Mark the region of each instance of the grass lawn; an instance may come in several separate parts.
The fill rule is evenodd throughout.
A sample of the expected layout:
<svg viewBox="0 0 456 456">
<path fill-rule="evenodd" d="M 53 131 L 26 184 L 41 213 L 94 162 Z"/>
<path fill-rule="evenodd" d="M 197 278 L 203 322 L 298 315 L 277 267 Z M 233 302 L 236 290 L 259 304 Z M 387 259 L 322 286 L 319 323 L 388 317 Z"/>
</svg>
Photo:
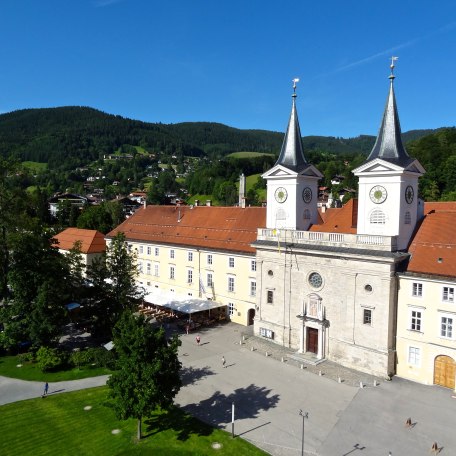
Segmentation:
<svg viewBox="0 0 456 456">
<path fill-rule="evenodd" d="M 101 387 L 63 394 L 51 395 L 43 399 L 39 398 L 6 405 L 0 407 L 0 426 L 2 436 L 0 440 L 0 454 L 4 456 L 77 455 L 157 455 L 235 455 L 250 456 L 266 454 L 240 438 L 232 439 L 229 433 L 215 429 L 187 415 L 177 408 L 168 413 L 158 413 L 148 419 L 143 420 L 143 440 L 136 442 L 136 420 L 118 421 L 107 397 L 108 387 Z M 212 446 L 213 442 L 221 444 L 221 449 L 215 450 Z M 113 434 L 114 429 L 119 433 Z"/>
<path fill-rule="evenodd" d="M 25 161 L 21 164 L 31 172 L 35 174 L 39 173 L 46 170 L 49 164 L 45 163 L 30 161 Z"/>
<path fill-rule="evenodd" d="M 253 158 L 263 156 L 274 156 L 274 154 L 269 153 L 251 152 L 245 151 L 241 151 L 239 152 L 235 152 L 227 155 L 227 157 L 232 158 Z"/>
<path fill-rule="evenodd" d="M 54 382 L 72 380 L 97 376 L 112 373 L 109 369 L 93 366 L 77 368 L 70 368 L 70 369 L 57 372 L 52 372 L 44 373 L 38 368 L 36 364 L 28 362 L 23 363 L 21 367 L 17 367 L 20 362 L 18 356 L 5 356 L 0 358 L 0 375 L 3 376 L 25 380 Z"/>
</svg>

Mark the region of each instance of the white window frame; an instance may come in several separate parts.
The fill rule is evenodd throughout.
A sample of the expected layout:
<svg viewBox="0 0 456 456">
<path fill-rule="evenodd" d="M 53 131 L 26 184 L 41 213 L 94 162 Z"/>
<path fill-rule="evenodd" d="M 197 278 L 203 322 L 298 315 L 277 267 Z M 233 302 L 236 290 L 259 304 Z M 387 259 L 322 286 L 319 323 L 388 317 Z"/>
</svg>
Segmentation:
<svg viewBox="0 0 456 456">
<path fill-rule="evenodd" d="M 412 296 L 415 297 L 420 297 L 420 299 L 423 295 L 423 284 L 420 282 L 413 282 L 412 285 Z"/>
<path fill-rule="evenodd" d="M 192 269 L 188 269 L 187 272 L 187 282 L 188 284 L 192 284 L 193 282 L 193 271 Z"/>
<path fill-rule="evenodd" d="M 373 224 L 382 225 L 386 224 L 386 216 L 384 212 L 379 209 L 376 209 L 371 212 L 369 220 L 370 224 Z"/>
<path fill-rule="evenodd" d="M 151 255 L 151 247 L 149 246 L 147 246 L 147 255 Z"/>
<path fill-rule="evenodd" d="M 442 300 L 443 302 L 454 303 L 454 287 L 447 286 L 443 286 L 442 291 Z"/>
<path fill-rule="evenodd" d="M 155 277 L 159 277 L 159 263 L 154 263 L 154 275 Z"/>
<path fill-rule="evenodd" d="M 404 224 L 409 225 L 411 224 L 411 213 L 408 211 L 406 211 L 404 215 Z"/>
<path fill-rule="evenodd" d="M 170 249 L 169 254 L 169 258 L 171 259 L 175 259 L 175 249 Z"/>
<path fill-rule="evenodd" d="M 146 274 L 149 275 L 151 274 L 151 264 L 152 263 L 148 262 L 146 264 Z"/>
<path fill-rule="evenodd" d="M 234 308 L 234 303 L 230 302 L 228 304 L 228 315 L 230 316 L 234 315 L 235 307 Z"/>
<path fill-rule="evenodd" d="M 193 262 L 193 252 L 191 251 L 189 251 L 187 256 L 188 262 Z"/>
<path fill-rule="evenodd" d="M 373 313 L 372 309 L 368 308 L 363 308 L 363 325 L 370 326 L 372 326 L 373 317 Z"/>
<path fill-rule="evenodd" d="M 213 274 L 211 273 L 207 273 L 206 279 L 207 287 L 208 287 L 212 288 L 213 286 Z"/>
<path fill-rule="evenodd" d="M 256 280 L 251 280 L 250 283 L 250 296 L 254 297 L 255 295 L 256 297 Z"/>
<path fill-rule="evenodd" d="M 233 276 L 228 276 L 227 283 L 227 291 L 231 293 L 234 293 L 235 291 L 235 277 Z"/>
<path fill-rule="evenodd" d="M 251 260 L 251 271 L 256 272 L 257 269 L 257 265 L 256 260 Z"/>
<path fill-rule="evenodd" d="M 138 273 L 143 273 L 143 264 L 140 260 L 138 263 Z"/>
<path fill-rule="evenodd" d="M 409 346 L 408 348 L 407 359 L 408 364 L 415 366 L 420 366 L 421 364 L 421 349 L 422 348 L 418 347 Z"/>
<path fill-rule="evenodd" d="M 229 257 L 228 260 L 228 267 L 230 268 L 234 268 L 235 266 L 235 258 L 233 257 Z"/>
<path fill-rule="evenodd" d="M 423 332 L 422 330 L 423 322 L 423 313 L 422 309 L 411 308 L 409 309 L 410 315 L 409 322 L 409 329 L 410 331 Z"/>
<path fill-rule="evenodd" d="M 139 254 L 143 254 L 144 250 L 144 246 L 142 245 L 140 245 L 139 248 Z"/>
<path fill-rule="evenodd" d="M 452 340 L 455 338 L 454 325 L 456 319 L 456 315 L 448 314 L 439 314 L 439 323 L 440 325 L 439 330 L 439 334 L 441 338 Z M 445 330 L 443 329 L 443 325 L 445 325 Z M 444 323 L 444 319 L 446 320 Z M 450 320 L 452 321 L 447 321 Z"/>
<path fill-rule="evenodd" d="M 267 304 L 272 305 L 274 304 L 274 290 L 272 290 L 268 289 L 266 295 L 266 302 Z"/>
<path fill-rule="evenodd" d="M 169 277 L 171 280 L 175 280 L 175 266 L 170 266 L 169 269 Z"/>
<path fill-rule="evenodd" d="M 211 254 L 207 254 L 207 265 L 212 265 L 213 263 L 213 255 Z"/>
<path fill-rule="evenodd" d="M 160 248 L 156 247 L 154 249 L 154 256 L 159 256 L 159 249 Z"/>
</svg>

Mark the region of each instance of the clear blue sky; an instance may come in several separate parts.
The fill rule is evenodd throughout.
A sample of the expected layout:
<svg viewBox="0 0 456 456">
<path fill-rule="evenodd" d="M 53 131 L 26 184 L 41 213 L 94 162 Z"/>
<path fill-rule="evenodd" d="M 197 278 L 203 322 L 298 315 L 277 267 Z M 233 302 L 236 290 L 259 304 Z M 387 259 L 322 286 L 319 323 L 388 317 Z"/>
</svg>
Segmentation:
<svg viewBox="0 0 456 456">
<path fill-rule="evenodd" d="M 285 130 L 291 106 L 292 78 L 299 77 L 297 106 L 303 135 L 354 136 L 377 133 L 388 90 L 389 57 L 398 56 L 395 85 L 402 130 L 455 126 L 456 120 L 456 0 L 376 0 L 294 0 L 0 0 L 0 113 L 29 108 L 77 105 L 91 106 L 109 113 L 150 122 L 175 123 L 187 121 L 213 121 L 244 129 Z"/>
</svg>

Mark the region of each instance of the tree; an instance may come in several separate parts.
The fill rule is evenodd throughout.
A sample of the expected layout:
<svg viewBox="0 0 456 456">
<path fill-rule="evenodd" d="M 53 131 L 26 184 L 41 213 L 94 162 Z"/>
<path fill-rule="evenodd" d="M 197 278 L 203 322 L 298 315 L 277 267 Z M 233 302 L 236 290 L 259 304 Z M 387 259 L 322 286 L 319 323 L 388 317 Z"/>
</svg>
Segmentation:
<svg viewBox="0 0 456 456">
<path fill-rule="evenodd" d="M 135 253 L 129 251 L 124 234 L 120 232 L 115 236 L 107 247 L 106 253 L 92 263 L 87 270 L 87 278 L 91 285 L 91 296 L 89 300 L 89 304 L 96 331 L 100 336 L 108 336 L 119 319 L 121 314 L 126 310 L 135 311 L 144 296 L 144 290 L 136 285 L 135 279 L 137 274 L 136 259 Z"/>
<path fill-rule="evenodd" d="M 111 376 L 107 383 L 110 389 L 110 394 L 115 400 L 115 410 L 119 419 L 137 418 L 137 439 L 141 440 L 141 428 L 142 418 L 149 416 L 159 407 L 165 410 L 171 407 L 174 399 L 181 386 L 181 382 L 179 373 L 181 366 L 178 356 L 178 348 L 181 343 L 176 335 L 168 341 L 163 328 L 156 329 L 141 315 L 136 316 L 130 311 L 125 311 L 113 330 L 113 340 L 115 349 L 118 356 L 117 369 Z"/>
</svg>

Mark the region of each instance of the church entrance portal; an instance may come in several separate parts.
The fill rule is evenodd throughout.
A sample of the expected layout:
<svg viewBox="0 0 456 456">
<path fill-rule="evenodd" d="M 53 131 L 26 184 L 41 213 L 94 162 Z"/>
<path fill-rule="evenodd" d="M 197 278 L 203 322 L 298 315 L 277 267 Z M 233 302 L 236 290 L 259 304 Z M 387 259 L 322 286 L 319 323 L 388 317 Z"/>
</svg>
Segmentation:
<svg viewBox="0 0 456 456">
<path fill-rule="evenodd" d="M 318 329 L 308 327 L 307 330 L 307 346 L 306 351 L 309 352 L 316 354 L 318 353 Z"/>
</svg>

